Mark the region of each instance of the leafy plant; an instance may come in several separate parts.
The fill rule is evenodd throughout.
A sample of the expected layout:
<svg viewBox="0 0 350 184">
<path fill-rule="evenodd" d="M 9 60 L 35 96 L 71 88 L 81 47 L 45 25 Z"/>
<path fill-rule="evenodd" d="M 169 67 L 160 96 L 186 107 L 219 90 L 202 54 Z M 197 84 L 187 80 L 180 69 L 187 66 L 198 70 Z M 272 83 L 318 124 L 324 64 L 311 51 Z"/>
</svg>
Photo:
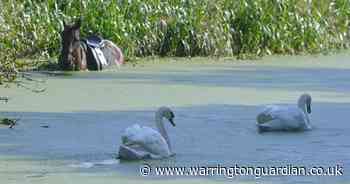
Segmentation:
<svg viewBox="0 0 350 184">
<path fill-rule="evenodd" d="M 212 0 L 168 0 L 164 1 L 156 0 L 143 1 L 139 0 L 86 0 L 82 1 L 64 0 L 50 0 L 46 1 L 30 0 L 14 0 L 12 1 L 2 1 L 1 16 L 7 31 L 2 30 L 0 34 L 13 35 L 4 39 L 1 44 L 3 48 L 11 48 L 15 40 L 17 54 L 22 57 L 35 56 L 53 57 L 59 55 L 60 43 L 60 34 L 63 20 L 72 21 L 79 17 L 83 18 L 82 36 L 96 33 L 117 43 L 128 57 L 156 55 L 165 56 L 237 56 L 241 58 L 248 56 L 260 56 L 274 54 L 320 53 L 349 47 L 349 30 L 350 0 L 324 0 L 320 1 L 304 0 L 273 0 L 269 1 L 261 0 Z"/>
</svg>

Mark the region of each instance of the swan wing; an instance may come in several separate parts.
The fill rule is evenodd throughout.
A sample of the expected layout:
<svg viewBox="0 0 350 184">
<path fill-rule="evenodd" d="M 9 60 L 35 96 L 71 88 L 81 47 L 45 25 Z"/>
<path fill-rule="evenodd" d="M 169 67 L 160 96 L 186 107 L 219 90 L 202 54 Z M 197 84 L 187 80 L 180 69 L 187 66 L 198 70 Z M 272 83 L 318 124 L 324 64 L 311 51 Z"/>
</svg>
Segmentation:
<svg viewBox="0 0 350 184">
<path fill-rule="evenodd" d="M 150 153 L 147 152 L 142 148 L 136 145 L 128 145 L 130 146 L 125 145 L 121 145 L 119 148 L 119 152 L 118 154 L 120 159 L 129 160 L 137 160 L 151 158 L 151 157 Z"/>
<path fill-rule="evenodd" d="M 136 142 L 138 142 L 138 140 L 142 140 L 142 134 L 139 133 L 142 132 L 142 127 L 140 125 L 136 124 L 134 124 L 134 125 L 127 128 L 126 128 L 121 137 L 122 141 L 122 144 L 126 145 L 130 145 Z"/>
<path fill-rule="evenodd" d="M 267 105 L 257 116 L 257 121 L 258 125 L 262 128 L 267 128 L 271 129 L 282 130 L 297 129 L 304 128 L 306 123 L 306 118 L 304 113 L 299 108 L 295 107 L 279 105 Z"/>
<path fill-rule="evenodd" d="M 141 151 L 148 152 L 154 155 L 158 155 L 163 157 L 171 155 L 167 144 L 165 140 L 159 132 L 153 129 L 148 127 L 144 127 L 136 124 L 126 129 L 122 136 L 122 141 L 123 145 L 129 146 L 132 149 L 136 149 L 137 146 L 138 151 L 143 150 Z"/>
<path fill-rule="evenodd" d="M 268 122 L 274 119 L 273 115 L 272 117 L 273 108 L 272 110 L 273 106 L 267 106 L 260 112 L 259 112 L 256 118 L 258 124 L 263 124 Z"/>
</svg>

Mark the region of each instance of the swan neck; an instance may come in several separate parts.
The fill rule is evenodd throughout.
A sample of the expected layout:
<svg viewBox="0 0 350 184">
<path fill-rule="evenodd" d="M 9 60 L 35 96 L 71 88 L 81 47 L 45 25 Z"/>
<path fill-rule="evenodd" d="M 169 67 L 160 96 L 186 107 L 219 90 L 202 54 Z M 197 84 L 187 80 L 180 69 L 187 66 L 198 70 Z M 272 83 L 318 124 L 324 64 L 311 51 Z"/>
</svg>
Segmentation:
<svg viewBox="0 0 350 184">
<path fill-rule="evenodd" d="M 300 97 L 298 101 L 298 106 L 301 110 L 302 109 L 303 112 L 306 113 L 306 99 L 302 97 Z"/>
<path fill-rule="evenodd" d="M 169 137 L 164 126 L 162 113 L 158 111 L 156 114 L 155 121 L 156 119 L 156 125 L 158 129 L 159 132 L 166 141 L 169 149 L 171 153 L 171 147 Z"/>
<path fill-rule="evenodd" d="M 309 125 L 310 123 L 310 122 L 308 114 L 306 110 L 306 104 L 307 106 L 306 98 L 302 96 L 301 96 L 298 101 L 298 106 L 303 112 L 308 125 L 306 126 L 311 126 Z"/>
</svg>

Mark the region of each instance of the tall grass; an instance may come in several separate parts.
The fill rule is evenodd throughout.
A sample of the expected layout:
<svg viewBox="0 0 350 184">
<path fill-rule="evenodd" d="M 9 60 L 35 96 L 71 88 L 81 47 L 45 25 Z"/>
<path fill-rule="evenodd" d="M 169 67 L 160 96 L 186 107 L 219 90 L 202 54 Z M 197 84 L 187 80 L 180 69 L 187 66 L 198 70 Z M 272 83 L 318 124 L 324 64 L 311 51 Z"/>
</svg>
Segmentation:
<svg viewBox="0 0 350 184">
<path fill-rule="evenodd" d="M 3 38 L 0 48 L 9 48 L 15 45 L 21 56 L 36 54 L 47 56 L 54 56 L 59 54 L 60 42 L 60 32 L 63 28 L 62 20 L 72 20 L 82 16 L 83 22 L 81 31 L 83 36 L 91 33 L 97 33 L 119 45 L 127 56 L 147 56 L 151 55 L 170 56 L 260 56 L 272 54 L 292 54 L 325 52 L 335 49 L 341 49 L 349 47 L 350 0 L 216 0 L 147 0 L 86 0 L 82 1 L 72 0 L 14 0 L 1 2 L 0 19 L 1 23 L 0 33 Z"/>
</svg>

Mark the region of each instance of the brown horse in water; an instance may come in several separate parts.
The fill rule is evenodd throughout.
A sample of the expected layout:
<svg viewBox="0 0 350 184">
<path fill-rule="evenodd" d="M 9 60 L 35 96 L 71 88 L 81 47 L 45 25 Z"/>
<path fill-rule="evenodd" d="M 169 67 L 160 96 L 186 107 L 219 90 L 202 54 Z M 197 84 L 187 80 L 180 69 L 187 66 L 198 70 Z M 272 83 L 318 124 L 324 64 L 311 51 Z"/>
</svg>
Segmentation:
<svg viewBox="0 0 350 184">
<path fill-rule="evenodd" d="M 60 56 L 60 65 L 63 70 L 100 70 L 109 68 L 118 67 L 124 62 L 124 57 L 122 52 L 120 48 L 116 46 L 113 42 L 108 40 L 104 40 L 96 36 L 89 37 L 85 39 L 80 39 L 80 31 L 81 21 L 80 19 L 73 24 L 66 24 L 63 20 L 64 28 L 61 34 L 62 42 L 62 48 Z M 99 55 L 99 57 L 96 56 Z"/>
</svg>

